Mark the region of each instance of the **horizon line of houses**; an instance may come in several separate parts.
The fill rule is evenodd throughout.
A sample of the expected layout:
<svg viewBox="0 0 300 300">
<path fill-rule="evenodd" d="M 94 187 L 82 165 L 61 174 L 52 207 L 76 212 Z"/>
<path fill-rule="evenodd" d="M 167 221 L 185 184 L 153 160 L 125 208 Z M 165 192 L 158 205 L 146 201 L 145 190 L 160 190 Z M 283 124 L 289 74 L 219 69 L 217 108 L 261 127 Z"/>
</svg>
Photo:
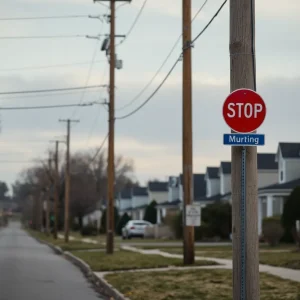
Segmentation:
<svg viewBox="0 0 300 300">
<path fill-rule="evenodd" d="M 257 153 L 257 160 L 258 186 L 258 227 L 260 235 L 262 228 L 262 222 L 263 218 L 282 214 L 285 200 L 296 186 L 300 185 L 300 143 L 279 142 L 276 153 Z M 183 198 L 182 173 L 177 176 L 169 176 L 168 181 L 149 181 L 148 185 L 129 188 L 124 188 L 121 192 L 116 195 L 116 207 L 118 207 L 120 214 L 128 213 L 132 219 L 143 219 L 146 207 L 154 200 L 157 202 L 157 224 L 161 224 L 163 219 L 169 213 L 177 211 L 182 209 Z M 231 161 L 221 161 L 219 166 L 207 166 L 205 173 L 193 173 L 194 186 L 193 188 L 194 198 L 194 202 L 204 207 L 209 204 L 219 201 L 227 201 L 231 203 Z"/>
</svg>

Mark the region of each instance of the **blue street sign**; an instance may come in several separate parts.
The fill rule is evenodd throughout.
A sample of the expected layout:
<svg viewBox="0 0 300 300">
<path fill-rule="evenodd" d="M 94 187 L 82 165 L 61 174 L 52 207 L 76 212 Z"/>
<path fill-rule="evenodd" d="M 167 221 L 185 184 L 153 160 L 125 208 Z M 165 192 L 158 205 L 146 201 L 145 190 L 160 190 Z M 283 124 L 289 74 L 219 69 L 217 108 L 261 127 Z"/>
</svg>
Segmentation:
<svg viewBox="0 0 300 300">
<path fill-rule="evenodd" d="M 224 134 L 223 139 L 223 143 L 224 145 L 237 146 L 261 146 L 265 145 L 265 135 L 261 134 L 246 134 L 232 133 L 230 134 Z"/>
</svg>

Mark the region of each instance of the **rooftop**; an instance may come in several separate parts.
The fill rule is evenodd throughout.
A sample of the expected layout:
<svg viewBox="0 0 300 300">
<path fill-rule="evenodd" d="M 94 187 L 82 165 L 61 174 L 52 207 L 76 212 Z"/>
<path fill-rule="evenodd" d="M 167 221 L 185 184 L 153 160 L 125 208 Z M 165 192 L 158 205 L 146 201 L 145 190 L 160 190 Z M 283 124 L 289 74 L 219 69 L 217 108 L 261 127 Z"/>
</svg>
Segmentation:
<svg viewBox="0 0 300 300">
<path fill-rule="evenodd" d="M 148 183 L 148 187 L 151 192 L 167 192 L 168 190 L 168 184 L 170 183 L 166 182 L 155 181 L 151 181 Z"/>
<path fill-rule="evenodd" d="M 300 158 L 300 143 L 292 143 L 283 142 L 279 143 L 279 148 L 281 151 L 283 158 Z"/>
<path fill-rule="evenodd" d="M 219 178 L 218 174 L 219 168 L 217 167 L 207 167 L 207 171 L 206 169 L 207 174 L 210 179 L 215 179 Z"/>
</svg>

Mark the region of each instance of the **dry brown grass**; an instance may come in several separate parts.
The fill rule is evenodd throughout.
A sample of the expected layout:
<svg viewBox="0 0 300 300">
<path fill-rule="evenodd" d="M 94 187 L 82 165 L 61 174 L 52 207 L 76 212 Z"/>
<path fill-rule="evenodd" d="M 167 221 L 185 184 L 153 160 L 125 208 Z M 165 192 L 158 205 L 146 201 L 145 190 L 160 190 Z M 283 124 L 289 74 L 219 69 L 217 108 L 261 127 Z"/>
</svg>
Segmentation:
<svg viewBox="0 0 300 300">
<path fill-rule="evenodd" d="M 137 273 L 117 274 L 110 274 L 105 277 L 107 281 L 132 300 L 223 300 L 232 300 L 232 273 L 228 270 L 190 270 L 188 271 L 178 271 Z M 300 295 L 300 283 L 284 280 L 274 276 L 265 274 L 261 274 L 260 286 L 261 290 L 261 300 L 297 300 Z"/>
</svg>

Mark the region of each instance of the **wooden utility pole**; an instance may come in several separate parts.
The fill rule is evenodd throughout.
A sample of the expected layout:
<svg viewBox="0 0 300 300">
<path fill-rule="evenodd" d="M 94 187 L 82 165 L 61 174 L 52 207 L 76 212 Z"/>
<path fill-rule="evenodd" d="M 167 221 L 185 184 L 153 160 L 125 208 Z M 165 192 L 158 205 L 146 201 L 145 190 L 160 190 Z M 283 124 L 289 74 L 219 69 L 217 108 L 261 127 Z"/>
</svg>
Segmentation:
<svg viewBox="0 0 300 300">
<path fill-rule="evenodd" d="M 106 250 L 107 254 L 114 254 L 114 230 L 115 232 L 114 223 L 114 202 L 115 198 L 114 194 L 115 180 L 114 152 L 115 120 L 115 75 L 116 61 L 115 42 L 115 38 L 118 37 L 125 38 L 125 35 L 115 35 L 115 12 L 116 8 L 115 6 L 116 2 L 131 2 L 131 0 L 93 0 L 96 2 L 109 1 L 110 3 L 111 14 L 109 19 L 110 21 L 110 28 L 109 43 L 102 44 L 102 51 L 106 50 L 106 54 L 110 53 L 109 54 L 110 69 L 109 100 L 109 131 L 108 154 L 108 161 L 107 172 L 108 182 L 107 205 L 106 244 Z M 106 38 L 106 42 L 109 40 Z"/>
<path fill-rule="evenodd" d="M 54 226 L 53 235 L 54 239 L 57 239 L 58 231 L 58 213 L 59 193 L 59 168 L 58 170 L 59 162 L 58 163 L 59 158 L 58 157 L 59 143 L 64 143 L 66 142 L 55 140 L 57 141 L 52 141 L 50 142 L 55 142 L 55 152 L 54 159 L 55 165 L 54 184 Z"/>
<path fill-rule="evenodd" d="M 240 147 L 236 146 L 232 148 L 232 216 L 233 250 L 233 300 L 260 300 L 259 269 L 258 225 L 257 168 L 257 147 Z M 230 0 L 230 67 L 231 91 L 242 88 L 246 88 L 256 91 L 255 53 L 255 13 L 254 4 L 255 0 Z M 242 232 L 241 208 L 242 198 L 245 192 L 245 231 Z M 245 174 L 245 187 L 243 190 L 241 182 L 242 174 Z M 245 158 L 245 173 L 242 172 L 242 162 Z M 246 235 L 245 244 L 241 245 L 242 235 Z M 244 253 L 241 252 L 243 247 Z"/>
<path fill-rule="evenodd" d="M 51 154 L 50 152 L 50 156 L 48 160 L 49 176 L 49 182 L 48 195 L 46 195 L 46 209 L 45 213 L 46 221 L 46 234 L 49 235 L 50 233 L 50 203 L 51 191 L 52 181 L 51 177 L 52 173 L 52 167 L 51 165 L 52 161 Z"/>
<path fill-rule="evenodd" d="M 66 122 L 67 124 L 67 140 L 66 145 L 67 143 L 66 158 L 65 181 L 65 197 L 64 224 L 65 242 L 68 243 L 69 241 L 69 216 L 70 196 L 70 136 L 71 122 L 76 122 L 77 124 L 80 120 L 72 120 L 68 119 L 66 120 L 60 120 L 60 122 Z"/>
<path fill-rule="evenodd" d="M 114 162 L 114 142 L 115 120 L 115 1 L 111 0 L 110 3 L 111 10 L 110 25 L 110 85 L 109 89 L 110 93 L 109 98 L 109 132 L 108 155 L 108 167 L 107 171 L 108 177 L 108 192 L 107 215 L 107 235 L 106 248 L 107 254 L 113 254 L 114 250 L 114 186 L 115 177 Z"/>
<path fill-rule="evenodd" d="M 193 203 L 193 163 L 192 140 L 192 58 L 191 31 L 192 33 L 191 24 L 191 0 L 183 0 L 183 4 L 182 8 L 183 14 L 183 26 L 182 30 L 183 42 L 183 112 L 183 139 L 182 143 L 183 151 L 183 197 L 184 203 L 183 210 L 184 216 L 183 220 L 184 222 L 183 226 L 184 230 L 183 234 L 184 240 L 184 264 L 189 265 L 194 263 L 194 227 L 190 226 L 186 226 L 186 206 Z"/>
</svg>

